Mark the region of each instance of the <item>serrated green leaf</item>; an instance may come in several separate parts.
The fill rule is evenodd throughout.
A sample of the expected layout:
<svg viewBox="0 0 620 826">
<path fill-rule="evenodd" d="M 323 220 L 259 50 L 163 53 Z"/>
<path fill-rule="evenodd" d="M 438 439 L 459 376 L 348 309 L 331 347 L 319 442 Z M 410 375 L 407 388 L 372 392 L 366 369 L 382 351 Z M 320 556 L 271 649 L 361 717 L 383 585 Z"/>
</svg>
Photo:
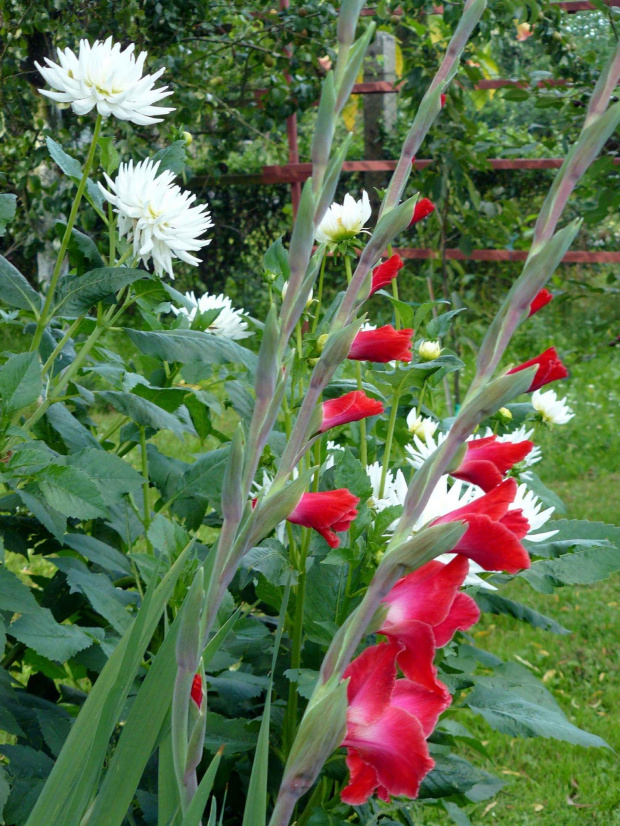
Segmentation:
<svg viewBox="0 0 620 826">
<path fill-rule="evenodd" d="M 40 489 L 49 505 L 53 508 L 66 516 L 81 519 L 89 519 L 107 516 L 106 506 L 97 486 L 83 471 L 73 467 L 56 465 L 50 465 L 38 473 L 36 477 Z"/>
<path fill-rule="evenodd" d="M 197 362 L 209 364 L 223 364 L 238 363 L 243 365 L 251 371 L 255 370 L 257 358 L 255 354 L 235 341 L 197 330 L 169 330 L 150 332 L 126 329 L 128 336 L 142 353 L 170 362 L 188 363 Z"/>
<path fill-rule="evenodd" d="M 225 755 L 236 754 L 255 749 L 257 740 L 257 735 L 246 728 L 247 721 L 243 719 L 230 719 L 213 712 L 208 712 L 207 727 L 204 748 L 211 753 L 216 753 L 223 746 Z"/>
<path fill-rule="evenodd" d="M 50 506 L 42 499 L 36 485 L 31 485 L 16 491 L 24 504 L 31 512 L 36 519 L 57 539 L 61 541 L 66 529 L 66 517 Z"/>
<path fill-rule="evenodd" d="M 24 614 L 38 611 L 39 605 L 27 586 L 12 572 L 7 569 L 4 565 L 0 565 L 0 605 L 3 610 L 13 613 L 17 613 Z"/>
<path fill-rule="evenodd" d="M 272 273 L 277 276 L 282 276 L 286 282 L 290 275 L 290 269 L 288 261 L 288 254 L 282 243 L 282 238 L 280 237 L 268 248 L 263 258 L 263 266 L 265 270 Z"/>
<path fill-rule="evenodd" d="M 26 279 L 7 259 L 0 255 L 0 300 L 12 307 L 38 312 L 42 304 L 42 297 L 31 286 Z"/>
<path fill-rule="evenodd" d="M 426 326 L 426 332 L 428 337 L 432 339 L 443 337 L 449 332 L 452 319 L 467 309 L 468 308 L 459 308 L 441 314 L 431 320 Z"/>
<path fill-rule="evenodd" d="M 561 635 L 572 633 L 569 630 L 551 618 L 517 602 L 485 589 L 480 589 L 474 596 L 475 601 L 483 612 L 497 614 L 504 614 L 528 623 L 533 626 Z"/>
<path fill-rule="evenodd" d="M 119 391 L 99 391 L 99 396 L 110 404 L 119 412 L 124 414 L 138 424 L 156 430 L 167 429 L 180 437 L 188 430 L 188 426 L 182 422 L 176 415 L 169 413 L 157 405 L 135 394 Z"/>
<path fill-rule="evenodd" d="M 114 574 L 125 575 L 132 573 L 131 566 L 126 556 L 111 546 L 92 536 L 75 532 L 65 534 L 62 541 L 64 545 L 80 553 L 84 558 L 110 572 Z"/>
<path fill-rule="evenodd" d="M 64 173 L 75 180 L 79 180 L 82 175 L 82 168 L 80 163 L 74 158 L 66 153 L 60 144 L 54 141 L 51 137 L 47 137 L 46 142 L 49 153 L 52 158 Z"/>
<path fill-rule="evenodd" d="M 183 173 L 185 166 L 186 145 L 184 140 L 179 140 L 174 142 L 169 146 L 159 151 L 152 156 L 151 160 L 155 162 L 159 161 L 159 165 L 157 174 L 159 175 L 166 170 L 170 170 L 176 175 L 180 175 Z"/>
<path fill-rule="evenodd" d="M 10 357 L 0 370 L 0 394 L 2 398 L 2 407 L 5 413 L 11 413 L 29 406 L 40 396 L 42 387 L 41 370 L 38 354 L 34 352 L 30 353 L 21 353 Z"/>
<path fill-rule="evenodd" d="M 16 194 L 0 194 L 0 238 L 5 234 L 6 225 L 12 221 L 15 215 L 16 209 Z"/>
<path fill-rule="evenodd" d="M 71 451 L 77 452 L 89 448 L 93 448 L 97 449 L 103 453 L 103 449 L 97 440 L 93 435 L 69 410 L 63 403 L 57 402 L 50 407 L 45 414 L 47 419 L 52 427 L 61 437 L 67 448 Z"/>
<path fill-rule="evenodd" d="M 552 560 L 538 560 L 533 563 L 530 569 L 520 572 L 519 576 L 527 580 L 533 588 L 542 593 L 551 593 L 555 587 L 561 587 L 565 585 L 589 585 L 607 578 L 610 574 L 620 570 L 620 549 L 610 545 L 596 547 L 586 550 L 564 555 Z"/>
<path fill-rule="evenodd" d="M 92 634 L 75 625 L 58 624 L 49 609 L 39 607 L 37 611 L 24 614 L 10 626 L 9 633 L 19 641 L 33 649 L 38 653 L 51 660 L 61 663 L 67 661 L 77 653 L 93 644 L 94 638 Z"/>
<path fill-rule="evenodd" d="M 128 493 L 139 494 L 143 484 L 146 480 L 126 462 L 115 454 L 95 449 L 87 448 L 87 449 L 71 455 L 67 459 L 68 465 L 82 470 L 97 486 L 106 505 L 112 505 L 118 502 Z"/>
<path fill-rule="evenodd" d="M 137 280 L 149 276 L 146 272 L 138 269 L 122 267 L 102 267 L 90 271 L 79 277 L 70 276 L 60 282 L 58 290 L 58 299 L 52 314 L 67 318 L 74 318 L 85 314 L 93 305 L 111 295 L 115 295 L 119 290 Z"/>
<path fill-rule="evenodd" d="M 131 617 L 128 613 L 120 596 L 121 592 L 115 588 L 107 576 L 90 572 L 84 572 L 73 570 L 67 574 L 67 580 L 71 593 L 77 592 L 83 594 L 88 600 L 97 613 L 107 620 L 110 624 L 120 635 L 124 634 L 131 623 Z"/>
</svg>

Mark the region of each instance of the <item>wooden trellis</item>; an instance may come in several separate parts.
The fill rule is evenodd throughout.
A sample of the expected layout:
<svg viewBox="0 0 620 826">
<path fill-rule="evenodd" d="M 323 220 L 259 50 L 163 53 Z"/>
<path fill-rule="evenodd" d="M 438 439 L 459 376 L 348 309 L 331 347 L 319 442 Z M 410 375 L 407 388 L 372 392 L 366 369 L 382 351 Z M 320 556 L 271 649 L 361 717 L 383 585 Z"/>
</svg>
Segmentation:
<svg viewBox="0 0 620 826">
<path fill-rule="evenodd" d="M 312 175 L 312 163 L 299 163 L 297 117 L 294 113 L 287 120 L 287 131 L 289 163 L 281 165 L 266 165 L 259 174 L 227 174 L 220 177 L 218 183 L 234 185 L 263 185 L 290 184 L 293 211 L 296 215 L 301 193 L 301 184 Z M 447 259 L 508 262 L 526 260 L 527 251 L 500 249 L 476 249 L 467 254 L 458 249 L 445 249 L 444 254 Z M 494 158 L 486 161 L 490 169 L 500 171 L 557 169 L 563 164 L 563 158 L 514 159 Z M 620 263 L 620 251 L 568 251 L 562 259 L 563 263 Z M 397 160 L 359 160 L 344 162 L 342 172 L 387 172 L 395 169 Z M 397 93 L 402 84 L 395 84 L 385 81 L 355 83 L 352 93 L 359 95 L 388 94 Z M 396 250 L 402 258 L 413 260 L 426 260 L 440 256 L 438 251 L 426 248 L 402 248 Z M 569 14 L 598 9 L 588 0 L 566 0 L 554 4 Z M 527 88 L 528 84 L 521 81 L 502 79 L 480 80 L 474 88 L 489 90 L 511 86 Z M 550 79 L 537 82 L 539 88 L 570 85 L 567 81 Z M 417 169 L 422 169 L 434 163 L 432 159 L 416 159 L 412 166 Z M 608 7 L 620 7 L 620 0 L 604 0 Z M 371 16 L 375 13 L 373 9 L 362 9 L 361 16 Z M 287 8 L 290 0 L 281 0 L 281 8 Z M 611 160 L 616 165 L 620 164 L 620 158 L 615 158 Z M 441 13 L 444 7 L 438 6 L 436 12 Z M 395 13 L 400 14 L 401 10 L 397 9 Z"/>
</svg>

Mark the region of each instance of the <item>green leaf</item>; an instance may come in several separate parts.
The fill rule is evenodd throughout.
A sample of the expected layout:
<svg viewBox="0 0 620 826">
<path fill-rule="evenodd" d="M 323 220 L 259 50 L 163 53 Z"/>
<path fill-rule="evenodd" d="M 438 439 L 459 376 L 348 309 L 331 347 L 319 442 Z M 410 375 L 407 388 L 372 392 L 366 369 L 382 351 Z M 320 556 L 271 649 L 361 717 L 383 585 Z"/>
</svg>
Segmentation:
<svg viewBox="0 0 620 826">
<path fill-rule="evenodd" d="M 154 548 L 166 554 L 170 557 L 175 557 L 179 550 L 187 544 L 189 537 L 186 531 L 176 522 L 167 518 L 160 513 L 153 520 L 149 526 L 147 534 L 149 540 Z"/>
<path fill-rule="evenodd" d="M 160 175 L 163 171 L 168 170 L 172 171 L 176 175 L 181 175 L 185 168 L 185 163 L 186 145 L 184 140 L 177 140 L 169 146 L 159 151 L 152 156 L 151 160 L 160 162 L 157 174 Z"/>
<path fill-rule="evenodd" d="M 112 505 L 122 500 L 123 496 L 128 493 L 140 494 L 143 484 L 146 480 L 126 462 L 115 454 L 89 448 L 78 453 L 70 455 L 67 459 L 68 464 L 85 472 L 96 484 L 106 505 Z"/>
<path fill-rule="evenodd" d="M 555 507 L 556 513 L 562 515 L 566 513 L 566 506 L 559 496 L 549 489 L 535 473 L 529 470 L 523 476 L 523 480 L 526 481 L 527 485 L 543 503 L 546 507 Z"/>
<path fill-rule="evenodd" d="M 355 457 L 350 449 L 346 448 L 342 454 L 338 454 L 338 459 L 334 467 L 334 481 L 337 488 L 347 488 L 356 496 L 363 500 L 368 499 L 372 493 L 372 486 L 365 470 L 360 461 Z"/>
<path fill-rule="evenodd" d="M 452 822 L 458 826 L 472 826 L 471 821 L 465 811 L 464 811 L 456 804 L 443 799 L 442 803 Z"/>
<path fill-rule="evenodd" d="M 550 632 L 562 635 L 572 633 L 553 619 L 526 606 L 485 589 L 480 589 L 473 597 L 481 610 L 488 613 L 509 615 L 519 620 L 526 622 L 535 627 L 541 628 Z"/>
<path fill-rule="evenodd" d="M 557 532 L 554 536 L 541 543 L 525 543 L 529 551 L 535 555 L 553 558 L 561 556 L 572 550 L 579 550 L 611 544 L 620 547 L 620 527 L 599 522 L 592 522 L 584 520 L 572 520 L 562 519 L 553 521 L 552 526 Z"/>
<path fill-rule="evenodd" d="M 0 394 L 2 398 L 2 405 L 5 413 L 15 412 L 29 406 L 40 396 L 42 388 L 41 371 L 38 354 L 34 353 L 21 353 L 10 357 L 0 370 Z"/>
<path fill-rule="evenodd" d="M 0 605 L 2 610 L 14 613 L 27 614 L 25 613 L 35 612 L 39 609 L 39 605 L 29 589 L 15 574 L 7 569 L 4 565 L 0 565 Z"/>
<path fill-rule="evenodd" d="M 36 484 L 16 491 L 24 504 L 41 524 L 57 539 L 61 542 L 66 530 L 66 517 L 61 514 L 41 499 Z"/>
<path fill-rule="evenodd" d="M 522 571 L 519 575 L 528 581 L 533 588 L 542 593 L 551 593 L 555 587 L 561 587 L 567 585 L 589 585 L 607 578 L 610 574 L 620 570 L 620 548 L 612 546 L 600 546 L 586 550 L 564 555 L 556 559 L 535 561 L 529 570 Z"/>
<path fill-rule="evenodd" d="M 39 607 L 37 611 L 23 615 L 10 626 L 9 633 L 16 639 L 50 660 L 62 663 L 70 659 L 78 652 L 92 645 L 95 638 L 80 627 L 75 625 L 66 625 L 57 623 L 49 609 Z"/>
<path fill-rule="evenodd" d="M 12 194 L 0 194 L 0 238 L 5 234 L 6 225 L 12 221 L 15 215 L 16 209 L 16 195 Z"/>
<path fill-rule="evenodd" d="M 2 818 L 4 807 L 9 796 L 10 791 L 10 787 L 7 779 L 6 772 L 5 768 L 0 767 L 0 818 Z"/>
<path fill-rule="evenodd" d="M 443 313 L 430 321 L 426 326 L 426 333 L 429 338 L 433 339 L 443 337 L 449 332 L 452 319 L 467 309 L 468 308 L 460 308 Z"/>
<path fill-rule="evenodd" d="M 46 142 L 49 153 L 52 158 L 65 174 L 75 180 L 80 180 L 82 175 L 82 168 L 80 163 L 75 159 L 66 153 L 60 144 L 55 141 L 50 137 L 46 137 Z"/>
<path fill-rule="evenodd" d="M 174 490 L 173 498 L 174 502 L 173 510 L 177 514 L 188 520 L 191 526 L 197 527 L 196 520 L 201 511 L 198 523 L 202 520 L 207 500 L 219 511 L 224 472 L 230 451 L 228 446 L 199 456 L 195 462 L 189 465 Z"/>
<path fill-rule="evenodd" d="M 120 156 L 114 145 L 114 137 L 100 137 L 98 141 L 101 165 L 107 174 L 111 176 L 116 170 L 120 163 Z"/>
<path fill-rule="evenodd" d="M 570 723 L 550 693 L 525 669 L 513 664 L 507 664 L 498 667 L 492 676 L 487 677 L 477 676 L 474 690 L 466 697 L 466 703 L 474 713 L 480 714 L 494 730 L 516 737 L 536 737 L 551 738 L 589 747 L 608 747 L 602 738 L 582 730 Z"/>
<path fill-rule="evenodd" d="M 74 318 L 83 315 L 95 304 L 111 295 L 115 295 L 119 290 L 139 279 L 147 277 L 148 273 L 143 270 L 121 267 L 102 267 L 90 271 L 79 277 L 68 277 L 60 282 L 58 292 L 58 300 L 53 312 L 61 317 Z"/>
<path fill-rule="evenodd" d="M 45 415 L 53 429 L 58 433 L 69 450 L 77 452 L 89 448 L 98 449 L 103 455 L 103 449 L 95 437 L 69 410 L 63 403 L 57 402 L 48 409 Z"/>
<path fill-rule="evenodd" d="M 197 330 L 170 330 L 151 332 L 128 329 L 126 331 L 129 337 L 142 353 L 170 362 L 188 363 L 197 362 L 212 364 L 223 364 L 238 363 L 253 371 L 256 365 L 256 355 L 235 341 Z"/>
<path fill-rule="evenodd" d="M 59 286 L 70 284 L 77 276 L 81 276 L 88 270 L 105 266 L 95 242 L 87 235 L 73 227 L 67 249 L 70 262 L 70 269 L 75 269 L 77 274 L 72 274 L 61 279 Z M 67 225 L 65 221 L 56 221 L 54 227 L 59 240 L 63 238 Z"/>
<path fill-rule="evenodd" d="M 181 438 L 183 433 L 188 431 L 188 426 L 182 423 L 176 415 L 169 413 L 157 405 L 134 394 L 120 391 L 99 391 L 98 395 L 110 404 L 119 412 L 130 418 L 138 424 L 155 430 L 168 429 Z"/>
<path fill-rule="evenodd" d="M 7 259 L 0 255 L 0 300 L 10 306 L 35 312 L 40 310 L 42 303 L 42 297 L 31 286 L 26 279 Z"/>
<path fill-rule="evenodd" d="M 132 574 L 132 567 L 126 556 L 111 546 L 92 536 L 75 532 L 65 534 L 62 541 L 64 545 L 78 552 L 86 559 L 113 574 L 123 575 Z"/>
<path fill-rule="evenodd" d="M 81 519 L 89 519 L 107 516 L 105 503 L 95 483 L 80 469 L 67 466 L 50 465 L 38 473 L 36 477 L 40 488 L 50 506 L 66 516 Z"/>
<path fill-rule="evenodd" d="M 243 719 L 229 719 L 213 712 L 208 712 L 207 727 L 204 748 L 211 753 L 217 753 L 220 748 L 224 746 L 224 755 L 230 755 L 252 750 L 256 747 L 257 737 L 255 733 L 248 731 L 246 725 L 247 721 Z"/>
<path fill-rule="evenodd" d="M 207 770 L 204 775 L 184 816 L 181 826 L 200 826 L 202 817 L 210 795 L 222 754 L 218 752 L 211 761 Z"/>
<path fill-rule="evenodd" d="M 426 776 L 422 782 L 419 795 L 420 799 L 431 798 L 441 798 L 459 794 L 465 794 L 479 783 L 492 779 L 499 783 L 499 789 L 504 784 L 483 770 L 476 767 L 463 758 L 454 754 L 438 754 L 432 753 L 435 763 L 434 769 Z"/>
<path fill-rule="evenodd" d="M 285 282 L 290 278 L 290 269 L 288 259 L 288 254 L 282 243 L 282 239 L 280 236 L 268 249 L 263 258 L 263 266 L 265 270 L 277 276 L 282 276 Z"/>
<path fill-rule="evenodd" d="M 67 574 L 67 580 L 71 593 L 81 593 L 86 597 L 96 612 L 109 622 L 112 627 L 122 636 L 131 623 L 131 617 L 126 610 L 120 596 L 123 592 L 115 588 L 107 576 L 90 572 L 84 572 L 73 570 Z"/>
</svg>

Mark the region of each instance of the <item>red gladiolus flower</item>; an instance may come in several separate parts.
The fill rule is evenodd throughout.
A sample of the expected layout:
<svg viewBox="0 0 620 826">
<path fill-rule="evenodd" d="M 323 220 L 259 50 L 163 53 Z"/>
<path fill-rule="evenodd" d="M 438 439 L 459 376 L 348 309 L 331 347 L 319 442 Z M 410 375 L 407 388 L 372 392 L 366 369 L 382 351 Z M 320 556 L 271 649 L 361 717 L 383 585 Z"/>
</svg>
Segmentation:
<svg viewBox="0 0 620 826">
<path fill-rule="evenodd" d="M 352 343 L 348 356 L 351 360 L 366 360 L 381 363 L 386 363 L 393 360 L 399 360 L 407 363 L 411 361 L 412 355 L 411 349 L 412 345 L 413 329 L 395 330 L 390 324 L 374 330 L 362 331 L 358 333 Z"/>
<path fill-rule="evenodd" d="M 390 284 L 393 279 L 397 277 L 398 272 L 404 265 L 404 263 L 398 254 L 394 254 L 386 261 L 382 263 L 373 270 L 370 295 L 372 295 L 377 291 L 383 287 Z"/>
<path fill-rule="evenodd" d="M 442 109 L 445 105 L 447 97 L 446 94 L 442 93 L 440 96 L 440 101 L 441 107 Z"/>
<path fill-rule="evenodd" d="M 202 683 L 202 679 L 200 674 L 196 674 L 193 679 L 190 696 L 198 708 L 199 709 L 201 708 L 204 696 Z"/>
<path fill-rule="evenodd" d="M 316 492 L 304 493 L 296 507 L 288 517 L 288 521 L 316 530 L 332 548 L 338 548 L 340 541 L 335 532 L 343 532 L 348 530 L 352 521 L 357 517 L 356 507 L 360 500 L 347 489 L 343 488 L 327 492 Z"/>
<path fill-rule="evenodd" d="M 435 695 L 437 702 L 445 708 L 451 703 L 450 695 L 445 685 L 437 680 L 437 671 L 433 663 L 436 648 L 447 644 L 457 630 L 466 630 L 479 620 L 479 611 L 473 599 L 459 591 L 468 573 L 469 563 L 465 556 L 457 556 L 446 565 L 435 559 L 398 581 L 383 601 L 388 607 L 388 614 L 378 633 L 384 634 L 393 642 L 399 642 L 403 648 L 397 656 L 398 663 L 407 678 Z"/>
<path fill-rule="evenodd" d="M 529 392 L 535 391 L 545 385 L 554 381 L 566 378 L 568 376 L 568 372 L 565 366 L 560 359 L 554 347 L 551 347 L 538 356 L 508 371 L 508 374 L 518 372 L 532 366 L 537 365 L 538 369 L 532 382 L 529 388 Z"/>
<path fill-rule="evenodd" d="M 339 425 L 360 420 L 371 416 L 378 415 L 384 412 L 384 405 L 379 401 L 371 398 L 362 391 L 353 391 L 341 397 L 326 401 L 322 403 L 323 420 L 319 432 L 324 432 Z"/>
<path fill-rule="evenodd" d="M 532 302 L 529 309 L 528 317 L 530 317 L 541 309 L 553 300 L 553 294 L 546 289 L 541 289 Z"/>
<path fill-rule="evenodd" d="M 432 524 L 440 524 L 455 521 L 464 521 L 467 525 L 467 529 L 453 550 L 472 559 L 487 571 L 506 571 L 511 574 L 530 567 L 530 557 L 520 541 L 528 533 L 530 526 L 528 521 L 523 515 L 521 509 L 509 510 L 517 491 L 517 481 L 511 477 L 478 499 L 435 520 Z"/>
<path fill-rule="evenodd" d="M 421 780 L 434 767 L 425 738 L 431 731 L 444 707 L 443 703 L 406 680 L 397 680 L 395 659 L 400 648 L 389 643 L 383 643 L 367 649 L 349 665 L 344 674 L 344 678 L 350 678 L 348 689 L 347 733 L 343 744 L 348 750 L 346 761 L 350 772 L 350 781 L 341 796 L 343 801 L 352 805 L 362 805 L 375 791 L 380 798 L 387 801 L 391 795 L 416 797 Z"/>
<path fill-rule="evenodd" d="M 494 435 L 489 437 L 471 440 L 467 443 L 467 451 L 464 459 L 457 469 L 450 474 L 454 477 L 478 486 L 487 492 L 501 483 L 504 475 L 516 464 L 524 459 L 534 447 L 533 442 L 526 440 L 514 443 L 510 442 L 498 442 Z"/>
<path fill-rule="evenodd" d="M 413 215 L 409 225 L 411 227 L 430 215 L 435 209 L 435 205 L 427 198 L 423 198 L 416 202 Z"/>
</svg>

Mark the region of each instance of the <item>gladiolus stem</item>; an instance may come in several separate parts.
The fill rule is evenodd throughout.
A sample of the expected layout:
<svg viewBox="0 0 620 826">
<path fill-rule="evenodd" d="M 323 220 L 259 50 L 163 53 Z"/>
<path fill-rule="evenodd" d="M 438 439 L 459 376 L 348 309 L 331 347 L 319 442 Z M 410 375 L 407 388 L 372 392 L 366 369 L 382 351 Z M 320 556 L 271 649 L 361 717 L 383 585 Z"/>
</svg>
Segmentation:
<svg viewBox="0 0 620 826">
<path fill-rule="evenodd" d="M 364 468 L 368 462 L 367 456 L 366 425 L 365 419 L 359 420 L 360 436 L 360 460 Z M 356 361 L 355 367 L 358 391 L 363 391 L 362 370 L 361 363 Z M 344 258 L 347 281 L 347 284 L 350 284 L 352 279 L 352 273 L 351 260 L 349 256 L 345 254 Z"/>
<path fill-rule="evenodd" d="M 322 300 L 324 281 L 324 277 L 327 260 L 327 256 L 325 254 L 321 263 L 318 281 L 317 304 L 313 324 L 312 333 L 316 332 L 319 322 Z"/>
<path fill-rule="evenodd" d="M 391 452 L 400 396 L 398 389 L 395 389 L 392 399 L 392 407 L 390 412 L 390 416 L 388 424 L 388 428 L 384 450 L 382 470 L 379 491 L 379 499 L 383 498 L 384 494 L 387 474 L 390 464 Z"/>
<path fill-rule="evenodd" d="M 48 289 L 44 305 L 31 344 L 30 351 L 36 351 L 40 344 L 50 312 L 52 303 L 69 243 L 79 207 L 85 190 L 89 174 L 92 167 L 102 123 L 102 117 L 99 113 L 96 118 L 92 140 L 81 178 L 72 206 Z"/>
<path fill-rule="evenodd" d="M 148 532 L 150 525 L 149 483 L 148 460 L 146 445 L 146 432 L 145 427 L 141 425 L 140 432 L 141 467 L 144 480 L 143 487 L 143 523 L 147 549 L 149 554 L 153 554 L 153 547 L 148 537 Z"/>
<path fill-rule="evenodd" d="M 304 529 L 301 548 L 298 563 L 298 581 L 295 589 L 296 601 L 292 640 L 291 661 L 291 668 L 296 670 L 300 668 L 303 637 L 303 627 L 305 604 L 306 576 L 306 561 L 311 534 L 311 529 Z M 298 683 L 292 679 L 289 686 L 289 691 L 286 715 L 287 719 L 284 731 L 286 738 L 285 748 L 288 754 L 295 737 L 297 725 L 298 696 L 297 691 Z"/>
</svg>

